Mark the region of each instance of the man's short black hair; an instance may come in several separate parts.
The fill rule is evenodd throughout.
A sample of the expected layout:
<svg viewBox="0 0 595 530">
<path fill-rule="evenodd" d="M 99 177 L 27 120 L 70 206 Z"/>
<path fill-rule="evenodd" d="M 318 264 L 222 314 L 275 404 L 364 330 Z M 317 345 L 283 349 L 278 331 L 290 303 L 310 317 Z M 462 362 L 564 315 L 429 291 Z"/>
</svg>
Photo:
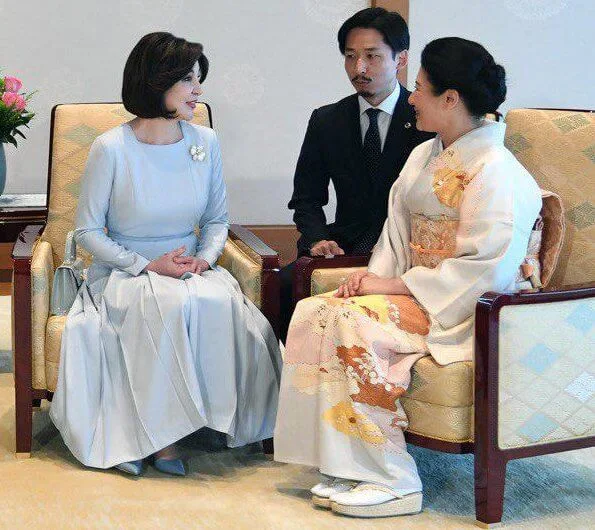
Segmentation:
<svg viewBox="0 0 595 530">
<path fill-rule="evenodd" d="M 390 12 L 383 8 L 368 8 L 361 10 L 345 21 L 339 30 L 338 35 L 339 48 L 342 54 L 345 54 L 346 39 L 350 30 L 357 28 L 370 28 L 376 30 L 382 34 L 384 42 L 390 47 L 393 53 L 393 59 L 399 52 L 409 49 L 410 42 L 410 38 L 407 24 L 401 15 L 396 12 Z"/>
<path fill-rule="evenodd" d="M 131 113 L 141 118 L 173 118 L 175 113 L 167 110 L 164 101 L 164 93 L 177 82 L 185 77 L 193 68 L 197 61 L 200 69 L 200 83 L 204 81 L 208 73 L 209 63 L 203 52 L 203 46 L 199 43 L 190 42 L 166 32 L 155 32 L 146 35 L 140 39 L 128 57 L 124 70 L 122 90 L 122 98 L 125 108 Z"/>
</svg>

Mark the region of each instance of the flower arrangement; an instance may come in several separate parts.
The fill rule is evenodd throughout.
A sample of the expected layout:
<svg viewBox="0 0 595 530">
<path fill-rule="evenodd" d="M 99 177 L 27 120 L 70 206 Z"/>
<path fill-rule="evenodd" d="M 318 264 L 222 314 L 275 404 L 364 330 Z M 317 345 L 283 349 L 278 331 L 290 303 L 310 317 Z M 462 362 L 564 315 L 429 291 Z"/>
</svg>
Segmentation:
<svg viewBox="0 0 595 530">
<path fill-rule="evenodd" d="M 21 92 L 22 82 L 18 78 L 10 76 L 0 77 L 0 143 L 10 143 L 17 147 L 17 135 L 25 139 L 25 135 L 17 128 L 24 126 L 28 128 L 28 124 L 35 114 L 26 110 L 26 106 L 33 93 L 26 94 Z"/>
</svg>

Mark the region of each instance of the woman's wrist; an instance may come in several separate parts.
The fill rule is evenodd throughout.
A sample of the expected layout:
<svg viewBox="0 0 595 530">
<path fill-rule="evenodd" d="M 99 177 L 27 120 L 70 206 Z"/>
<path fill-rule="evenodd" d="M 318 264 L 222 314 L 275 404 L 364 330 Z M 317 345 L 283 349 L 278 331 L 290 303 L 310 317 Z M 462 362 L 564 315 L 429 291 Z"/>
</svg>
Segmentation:
<svg viewBox="0 0 595 530">
<path fill-rule="evenodd" d="M 390 294 L 397 295 L 411 295 L 410 291 L 404 282 L 400 277 L 390 278 Z"/>
</svg>

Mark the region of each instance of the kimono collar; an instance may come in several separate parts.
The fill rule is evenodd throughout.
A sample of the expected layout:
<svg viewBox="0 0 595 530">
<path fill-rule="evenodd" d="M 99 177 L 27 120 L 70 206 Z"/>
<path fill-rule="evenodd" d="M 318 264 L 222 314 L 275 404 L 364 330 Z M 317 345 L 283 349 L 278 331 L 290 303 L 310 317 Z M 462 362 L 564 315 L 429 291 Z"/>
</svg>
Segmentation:
<svg viewBox="0 0 595 530">
<path fill-rule="evenodd" d="M 485 119 L 479 127 L 473 129 L 460 137 L 447 148 L 444 149 L 440 135 L 435 137 L 432 153 L 432 157 L 440 155 L 444 152 L 455 151 L 461 156 L 468 159 L 473 158 L 487 149 L 492 148 L 496 146 L 503 145 L 506 126 L 503 122 L 497 122 Z"/>
<path fill-rule="evenodd" d="M 489 150 L 503 145 L 506 124 L 489 120 L 484 120 L 482 124 L 459 138 L 447 148 L 443 148 L 442 141 L 439 136 L 435 138 L 431 154 L 426 164 L 426 169 L 433 174 L 432 189 L 440 202 L 450 207 L 458 208 L 461 202 L 464 190 L 483 167 L 475 161 Z"/>
</svg>

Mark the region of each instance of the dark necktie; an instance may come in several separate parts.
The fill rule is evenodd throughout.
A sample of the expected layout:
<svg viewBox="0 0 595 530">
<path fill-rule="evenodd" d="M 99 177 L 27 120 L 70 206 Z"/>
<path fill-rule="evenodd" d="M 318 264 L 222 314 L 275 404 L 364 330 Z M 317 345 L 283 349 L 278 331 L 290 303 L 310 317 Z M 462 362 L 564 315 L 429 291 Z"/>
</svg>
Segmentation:
<svg viewBox="0 0 595 530">
<path fill-rule="evenodd" d="M 378 109 L 370 108 L 366 110 L 369 120 L 369 126 L 364 137 L 363 150 L 364 160 L 370 179 L 373 188 L 377 189 L 381 184 L 380 179 L 381 143 L 378 125 L 378 116 L 381 111 Z M 370 252 L 377 241 L 383 225 L 373 221 L 353 244 L 352 252 L 357 253 L 366 253 Z"/>
<path fill-rule="evenodd" d="M 381 111 L 378 109 L 370 108 L 366 110 L 369 120 L 369 126 L 364 137 L 363 148 L 364 159 L 373 185 L 376 186 L 379 184 L 380 172 L 381 150 L 381 143 L 378 125 L 378 116 Z"/>
</svg>

